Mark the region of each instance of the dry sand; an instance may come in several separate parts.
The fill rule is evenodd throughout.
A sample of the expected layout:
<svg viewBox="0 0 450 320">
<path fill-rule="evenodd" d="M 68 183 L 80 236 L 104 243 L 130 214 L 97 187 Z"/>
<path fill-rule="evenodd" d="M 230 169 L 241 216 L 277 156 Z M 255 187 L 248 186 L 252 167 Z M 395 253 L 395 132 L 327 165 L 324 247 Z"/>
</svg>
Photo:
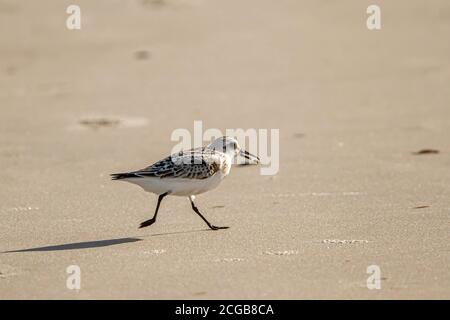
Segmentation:
<svg viewBox="0 0 450 320">
<path fill-rule="evenodd" d="M 366 27 L 366 8 L 373 1 L 281 1 L 257 0 L 77 1 L 82 10 L 82 30 L 69 32 L 65 26 L 67 1 L 0 1 L 0 162 L 2 170 L 0 184 L 0 298 L 26 299 L 159 298 L 193 299 L 216 298 L 272 299 L 331 298 L 450 298 L 449 246 L 450 176 L 450 3 L 446 1 L 377 1 L 382 10 L 382 30 L 370 32 Z M 109 181 L 108 173 L 141 168 L 167 155 L 174 145 L 169 136 L 175 128 L 193 129 L 193 120 L 202 120 L 205 128 L 280 128 L 280 170 L 277 176 L 261 176 L 257 167 L 235 167 L 219 189 L 198 197 L 198 206 L 214 224 L 231 226 L 226 230 L 211 233 L 192 211 L 186 198 L 170 198 L 163 203 L 156 225 L 138 231 L 138 223 L 151 217 L 157 199 L 130 184 Z M 381 267 L 382 290 L 367 290 L 367 267 L 373 264 Z M 81 266 L 81 291 L 66 289 L 68 265 Z M 423 147 L 441 150 L 439 154 L 412 155 Z M 97 126 L 90 121 L 99 117 L 106 120 Z"/>
</svg>

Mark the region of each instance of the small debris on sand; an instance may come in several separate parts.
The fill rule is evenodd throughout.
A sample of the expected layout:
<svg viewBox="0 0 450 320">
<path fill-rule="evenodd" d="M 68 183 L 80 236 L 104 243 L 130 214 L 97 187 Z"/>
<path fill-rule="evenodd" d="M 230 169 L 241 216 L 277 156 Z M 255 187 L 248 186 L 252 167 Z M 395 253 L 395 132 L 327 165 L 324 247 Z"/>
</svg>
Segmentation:
<svg viewBox="0 0 450 320">
<path fill-rule="evenodd" d="M 440 152 L 439 150 L 435 149 L 423 149 L 412 153 L 413 155 L 417 155 L 432 154 L 439 154 Z"/>
<path fill-rule="evenodd" d="M 428 208 L 431 206 L 429 205 L 419 205 L 421 206 L 417 206 L 412 209 L 419 209 Z"/>
</svg>

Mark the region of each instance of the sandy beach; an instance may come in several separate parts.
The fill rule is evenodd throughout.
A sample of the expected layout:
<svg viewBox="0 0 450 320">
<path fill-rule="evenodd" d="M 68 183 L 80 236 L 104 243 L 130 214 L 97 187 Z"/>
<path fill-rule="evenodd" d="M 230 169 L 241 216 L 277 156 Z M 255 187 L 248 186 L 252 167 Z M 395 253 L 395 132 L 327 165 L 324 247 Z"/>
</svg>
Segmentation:
<svg viewBox="0 0 450 320">
<path fill-rule="evenodd" d="M 0 219 L 0 299 L 450 299 L 449 243 L 450 211 L 450 2 L 443 0 L 376 1 L 381 8 L 382 30 L 369 31 L 366 26 L 368 1 L 180 0 L 76 1 L 81 9 L 81 30 L 66 29 L 67 8 L 73 1 L 28 1 L 0 0 Z M 279 173 L 271 176 L 261 175 L 259 166 L 235 166 L 217 190 L 197 196 L 197 205 L 214 224 L 230 226 L 228 230 L 210 231 L 191 209 L 188 198 L 172 197 L 163 202 L 155 225 L 138 230 L 139 223 L 152 217 L 157 198 L 133 185 L 110 180 L 109 173 L 138 170 L 170 154 L 174 144 L 170 134 L 178 128 L 193 130 L 194 120 L 202 121 L 204 128 L 279 129 Z M 81 267 L 81 288 L 73 291 L 67 287 L 68 265 Z M 368 267 L 378 265 L 381 272 L 381 289 L 367 289 Z M 415 153 L 427 149 L 434 152 Z"/>
</svg>

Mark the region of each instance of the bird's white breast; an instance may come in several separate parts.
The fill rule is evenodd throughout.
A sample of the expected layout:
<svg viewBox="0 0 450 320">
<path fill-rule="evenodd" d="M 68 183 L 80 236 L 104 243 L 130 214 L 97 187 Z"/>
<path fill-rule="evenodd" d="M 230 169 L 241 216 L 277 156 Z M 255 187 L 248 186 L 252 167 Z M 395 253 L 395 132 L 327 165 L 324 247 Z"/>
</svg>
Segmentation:
<svg viewBox="0 0 450 320">
<path fill-rule="evenodd" d="M 222 153 L 217 159 L 218 170 L 211 176 L 203 179 L 193 178 L 167 177 L 168 178 L 152 177 L 135 177 L 123 179 L 125 181 L 138 185 L 148 192 L 154 193 L 158 195 L 163 194 L 167 192 L 171 195 L 182 196 L 187 196 L 200 194 L 211 190 L 217 187 L 223 179 L 230 173 L 231 165 L 231 157 Z"/>
<path fill-rule="evenodd" d="M 223 168 L 210 177 L 203 179 L 172 178 L 147 177 L 139 178 L 123 179 L 126 181 L 138 185 L 148 192 L 154 193 L 158 195 L 168 192 L 172 195 L 181 196 L 187 196 L 200 194 L 211 190 L 217 187 L 225 176 L 229 174 L 230 170 L 230 165 L 222 167 Z"/>
</svg>

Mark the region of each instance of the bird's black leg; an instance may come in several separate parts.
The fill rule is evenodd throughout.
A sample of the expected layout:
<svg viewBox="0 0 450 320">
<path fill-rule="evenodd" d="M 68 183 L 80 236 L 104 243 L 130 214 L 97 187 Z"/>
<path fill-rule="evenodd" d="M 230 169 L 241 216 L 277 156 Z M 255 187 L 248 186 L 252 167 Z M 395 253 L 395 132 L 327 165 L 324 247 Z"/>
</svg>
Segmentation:
<svg viewBox="0 0 450 320">
<path fill-rule="evenodd" d="M 197 213 L 208 226 L 211 230 L 213 230 L 226 229 L 230 227 L 218 227 L 213 225 L 200 213 L 193 200 L 193 196 L 192 196 L 188 198 L 190 199 L 193 211 Z"/>
<path fill-rule="evenodd" d="M 163 198 L 169 194 L 167 191 L 166 193 L 159 195 L 157 204 L 155 212 L 153 218 L 150 219 L 141 223 L 139 227 L 140 228 L 146 227 L 152 225 L 156 220 L 157 215 L 160 205 L 161 202 Z"/>
</svg>

